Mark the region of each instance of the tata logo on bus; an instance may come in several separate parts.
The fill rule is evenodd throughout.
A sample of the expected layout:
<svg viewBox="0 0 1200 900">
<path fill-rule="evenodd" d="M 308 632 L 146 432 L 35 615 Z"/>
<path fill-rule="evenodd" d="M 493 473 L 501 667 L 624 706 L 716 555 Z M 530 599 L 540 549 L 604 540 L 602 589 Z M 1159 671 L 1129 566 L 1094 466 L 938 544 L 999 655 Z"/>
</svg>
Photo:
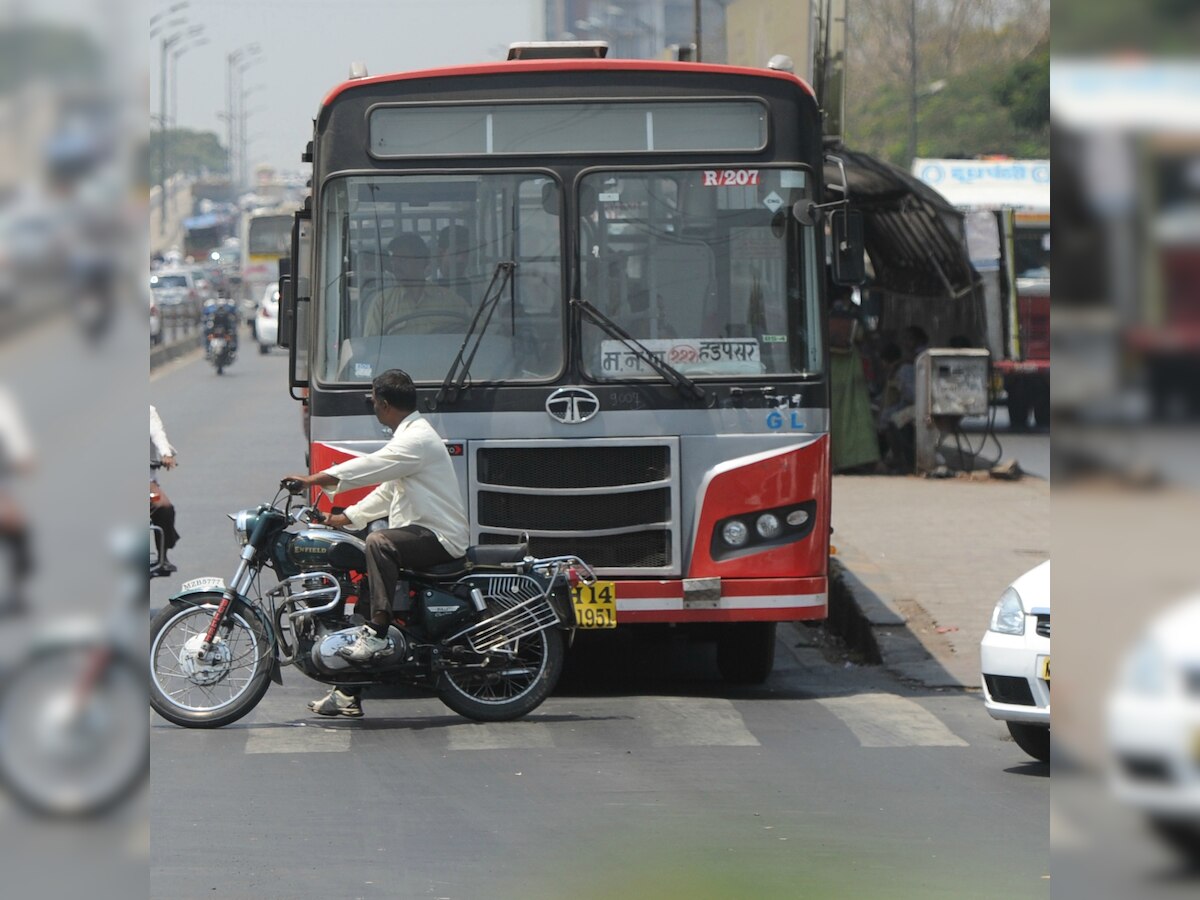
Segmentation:
<svg viewBox="0 0 1200 900">
<path fill-rule="evenodd" d="M 593 418 L 600 411 L 600 402 L 596 395 L 585 389 L 577 388 L 564 388 L 555 391 L 548 398 L 545 405 L 547 413 L 557 421 L 566 424 L 581 424 Z"/>
</svg>

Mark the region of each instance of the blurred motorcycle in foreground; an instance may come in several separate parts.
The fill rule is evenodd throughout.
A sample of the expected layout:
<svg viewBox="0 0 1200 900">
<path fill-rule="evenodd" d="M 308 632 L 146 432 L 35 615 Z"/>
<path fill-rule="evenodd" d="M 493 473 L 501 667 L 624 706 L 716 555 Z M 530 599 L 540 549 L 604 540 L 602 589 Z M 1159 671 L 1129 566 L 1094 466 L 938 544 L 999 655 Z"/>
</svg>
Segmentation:
<svg viewBox="0 0 1200 900">
<path fill-rule="evenodd" d="M 143 673 L 145 618 L 150 589 L 141 563 L 146 550 L 141 536 L 125 535 L 120 552 L 124 596 L 120 607 L 108 620 L 84 617 L 59 621 L 36 632 L 21 659 L 0 673 L 0 781 L 16 801 L 27 810 L 50 817 L 88 817 L 107 812 L 129 797 L 149 773 L 149 744 L 145 718 L 146 687 Z"/>
</svg>

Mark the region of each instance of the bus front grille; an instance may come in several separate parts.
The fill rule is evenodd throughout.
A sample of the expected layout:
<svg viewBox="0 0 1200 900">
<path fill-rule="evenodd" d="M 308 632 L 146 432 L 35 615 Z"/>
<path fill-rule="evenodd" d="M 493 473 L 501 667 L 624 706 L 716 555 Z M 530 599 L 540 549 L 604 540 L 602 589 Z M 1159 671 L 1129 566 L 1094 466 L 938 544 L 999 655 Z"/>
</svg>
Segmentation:
<svg viewBox="0 0 1200 900">
<path fill-rule="evenodd" d="M 540 556 L 577 554 L 603 575 L 677 575 L 680 567 L 678 443 L 676 438 L 643 440 L 584 439 L 577 441 L 474 441 L 471 479 L 473 540 L 481 544 L 511 543 L 528 532 L 533 554 Z"/>
</svg>

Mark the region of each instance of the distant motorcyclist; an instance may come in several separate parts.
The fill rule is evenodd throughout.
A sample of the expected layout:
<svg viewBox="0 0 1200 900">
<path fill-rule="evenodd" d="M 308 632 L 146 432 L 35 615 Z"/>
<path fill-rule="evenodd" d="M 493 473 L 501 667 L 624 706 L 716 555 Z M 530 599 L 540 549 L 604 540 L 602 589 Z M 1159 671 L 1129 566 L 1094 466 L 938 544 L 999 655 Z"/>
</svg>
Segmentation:
<svg viewBox="0 0 1200 900">
<path fill-rule="evenodd" d="M 232 302 L 222 300 L 207 306 L 204 314 L 206 353 L 210 352 L 210 346 L 213 336 L 220 334 L 228 340 L 230 350 L 236 353 L 238 345 L 237 334 L 238 318 L 236 308 Z"/>
</svg>

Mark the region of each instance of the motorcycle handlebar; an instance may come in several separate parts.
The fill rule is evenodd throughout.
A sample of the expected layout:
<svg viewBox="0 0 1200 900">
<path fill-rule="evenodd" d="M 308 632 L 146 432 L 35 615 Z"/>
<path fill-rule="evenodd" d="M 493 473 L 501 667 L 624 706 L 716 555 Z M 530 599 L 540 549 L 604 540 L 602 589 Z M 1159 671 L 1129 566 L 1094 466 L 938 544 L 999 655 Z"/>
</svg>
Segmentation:
<svg viewBox="0 0 1200 900">
<path fill-rule="evenodd" d="M 297 479 L 285 478 L 280 481 L 280 487 L 293 495 L 299 495 L 303 489 L 302 483 Z"/>
</svg>

